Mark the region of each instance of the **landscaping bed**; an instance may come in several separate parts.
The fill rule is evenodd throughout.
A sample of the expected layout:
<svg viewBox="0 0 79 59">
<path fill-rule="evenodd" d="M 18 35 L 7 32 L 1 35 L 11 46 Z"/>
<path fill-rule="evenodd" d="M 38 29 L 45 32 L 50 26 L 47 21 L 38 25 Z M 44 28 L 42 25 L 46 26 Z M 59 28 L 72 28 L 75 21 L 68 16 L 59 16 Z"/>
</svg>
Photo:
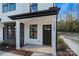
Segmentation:
<svg viewBox="0 0 79 59">
<path fill-rule="evenodd" d="M 64 43 L 63 39 L 57 38 L 57 55 L 60 56 L 77 56 L 68 46 Z"/>
<path fill-rule="evenodd" d="M 1 43 L 0 46 L 0 50 L 3 51 L 12 53 L 24 56 L 30 56 L 34 53 L 33 52 L 22 50 L 15 49 L 15 45 L 11 45 L 6 43 Z"/>
</svg>

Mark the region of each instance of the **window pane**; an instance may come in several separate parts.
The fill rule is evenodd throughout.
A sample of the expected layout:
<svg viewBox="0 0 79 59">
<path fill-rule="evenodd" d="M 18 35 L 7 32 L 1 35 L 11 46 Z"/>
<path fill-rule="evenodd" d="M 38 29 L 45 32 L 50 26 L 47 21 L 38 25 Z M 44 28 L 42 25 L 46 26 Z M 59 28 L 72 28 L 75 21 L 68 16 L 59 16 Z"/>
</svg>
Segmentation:
<svg viewBox="0 0 79 59">
<path fill-rule="evenodd" d="M 31 8 L 31 12 L 34 12 L 38 10 L 38 8 L 37 3 L 32 3 L 30 7 Z"/>
<path fill-rule="evenodd" d="M 16 4 L 14 3 L 10 3 L 9 6 L 9 11 L 12 11 L 16 9 Z"/>
<path fill-rule="evenodd" d="M 35 39 L 37 38 L 37 25 L 30 25 L 30 38 Z"/>
<path fill-rule="evenodd" d="M 2 5 L 2 11 L 3 13 L 8 12 L 8 5 L 9 4 L 5 3 L 3 4 Z"/>
<path fill-rule="evenodd" d="M 37 6 L 32 6 L 31 8 L 31 12 L 33 12 L 37 11 Z"/>
</svg>

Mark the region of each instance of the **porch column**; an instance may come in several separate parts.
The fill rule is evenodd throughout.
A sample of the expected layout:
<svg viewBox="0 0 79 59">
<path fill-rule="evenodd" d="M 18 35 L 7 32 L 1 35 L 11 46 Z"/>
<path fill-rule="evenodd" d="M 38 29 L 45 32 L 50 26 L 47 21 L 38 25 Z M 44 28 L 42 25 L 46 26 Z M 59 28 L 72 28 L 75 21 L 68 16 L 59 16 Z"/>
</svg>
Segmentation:
<svg viewBox="0 0 79 59">
<path fill-rule="evenodd" d="M 3 31 L 4 23 L 1 23 L 0 21 L 0 42 L 3 42 Z"/>
<path fill-rule="evenodd" d="M 56 16 L 57 15 L 53 16 L 52 21 L 52 41 L 51 39 L 52 43 L 52 55 L 55 56 L 56 56 Z"/>
<path fill-rule="evenodd" d="M 20 47 L 20 22 L 18 21 L 16 21 L 16 49 L 19 49 Z"/>
</svg>

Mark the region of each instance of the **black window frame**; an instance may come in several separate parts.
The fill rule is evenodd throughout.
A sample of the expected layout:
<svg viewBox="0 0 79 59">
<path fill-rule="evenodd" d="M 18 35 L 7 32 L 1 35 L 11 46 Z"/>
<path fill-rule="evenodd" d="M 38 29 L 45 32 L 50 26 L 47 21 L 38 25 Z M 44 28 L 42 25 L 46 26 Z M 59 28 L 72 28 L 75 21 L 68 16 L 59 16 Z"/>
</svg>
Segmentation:
<svg viewBox="0 0 79 59">
<path fill-rule="evenodd" d="M 29 25 L 29 38 L 32 39 L 37 39 L 37 24 L 33 24 Z M 35 30 L 35 28 L 36 28 L 36 29 Z M 31 35 L 31 33 L 32 33 L 32 34 Z"/>
<path fill-rule="evenodd" d="M 15 11 L 16 10 L 16 3 L 2 3 L 2 13 L 10 12 L 11 11 Z M 11 4 L 15 4 L 15 9 L 11 10 L 10 11 L 10 6 Z M 6 7 L 7 5 L 7 11 L 3 11 L 5 10 L 4 7 Z M 12 8 L 12 7 L 11 6 L 11 8 Z"/>
<path fill-rule="evenodd" d="M 8 3 L 2 3 L 2 12 L 4 13 L 8 12 Z M 5 10 L 4 7 L 6 7 L 7 5 L 7 11 L 3 11 Z"/>
<path fill-rule="evenodd" d="M 30 12 L 34 12 L 38 11 L 38 4 L 39 3 L 30 3 Z M 33 7 L 36 7 L 37 9 L 37 10 L 33 11 L 32 10 Z"/>
<path fill-rule="evenodd" d="M 16 3 L 9 3 L 9 7 L 9 11 L 12 11 L 16 10 L 16 5 Z M 15 9 L 11 10 L 10 9 L 11 7 L 10 6 L 14 4 L 15 6 L 15 7 L 12 7 Z"/>
</svg>

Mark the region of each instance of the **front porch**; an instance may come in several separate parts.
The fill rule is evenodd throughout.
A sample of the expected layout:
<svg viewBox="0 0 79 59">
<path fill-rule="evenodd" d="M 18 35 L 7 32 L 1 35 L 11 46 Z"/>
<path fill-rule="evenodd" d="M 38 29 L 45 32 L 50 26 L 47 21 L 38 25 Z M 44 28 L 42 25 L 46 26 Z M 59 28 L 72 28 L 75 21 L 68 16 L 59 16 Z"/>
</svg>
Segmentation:
<svg viewBox="0 0 79 59">
<path fill-rule="evenodd" d="M 57 22 L 54 20 L 56 19 L 56 15 L 52 15 L 54 16 L 47 16 L 41 17 L 31 18 L 27 19 L 19 20 L 14 21 L 15 25 L 16 24 L 13 28 L 13 25 L 9 26 L 11 25 L 8 23 L 12 23 L 10 24 L 14 23 L 12 21 L 10 22 L 2 22 L 8 24 L 9 24 L 8 26 L 10 27 L 5 26 L 7 25 L 2 26 L 5 27 L 10 28 L 8 29 L 7 30 L 6 36 L 8 32 L 10 36 L 11 35 L 11 38 L 9 36 L 10 40 L 11 40 L 15 40 L 14 45 L 15 43 L 16 49 L 20 49 L 20 48 L 25 50 L 27 51 L 31 51 L 36 53 L 40 53 L 48 55 L 52 55 L 50 54 L 54 55 L 55 54 L 56 56 L 56 51 L 55 53 L 56 49 L 56 40 L 55 42 L 56 38 L 56 32 L 54 26 L 56 25 L 53 23 Z M 36 38 L 30 38 L 29 34 L 30 36 L 30 26 L 28 25 L 35 25 L 38 27 L 36 28 L 37 30 L 38 31 L 34 32 L 38 34 L 34 36 Z M 25 47 L 21 48 L 21 45 L 22 41 L 24 45 L 25 45 L 27 46 L 23 46 Z M 49 45 L 49 42 L 51 46 L 45 46 L 46 44 Z M 13 34 L 12 36 L 11 33 L 14 33 L 14 39 L 13 38 Z M 25 44 L 34 44 L 32 45 L 27 45 Z M 21 24 L 24 24 L 24 26 L 21 26 Z M 7 41 L 8 39 L 7 37 L 7 40 L 5 36 L 5 38 Z M 44 34 L 45 32 L 45 36 Z M 21 30 L 22 29 L 24 30 Z M 5 31 L 4 32 L 5 34 Z M 49 34 L 46 34 L 47 33 Z M 48 41 L 45 41 L 46 40 Z"/>
<path fill-rule="evenodd" d="M 52 55 L 52 47 L 47 45 L 38 45 L 28 44 L 21 48 L 21 49 L 26 51 L 30 51 L 34 53 L 37 53 L 47 55 Z"/>
<path fill-rule="evenodd" d="M 42 54 L 51 55 L 51 54 L 53 55 L 56 55 L 56 52 L 55 51 L 56 51 L 56 31 L 55 31 L 55 26 L 56 24 L 55 23 L 57 21 L 55 20 L 56 19 L 56 15 L 53 15 L 53 16 L 43 16 L 43 17 L 29 18 L 30 19 L 16 20 L 14 22 L 16 25 L 14 26 L 12 25 L 13 22 L 12 21 L 9 21 L 9 22 L 3 22 L 3 24 L 5 24 L 2 28 L 4 27 L 8 29 L 6 31 L 5 30 L 3 34 L 6 33 L 5 35 L 6 35 L 6 37 L 3 35 L 4 38 L 5 38 L 5 40 L 8 40 L 10 43 L 12 44 L 13 42 L 11 43 L 11 40 L 14 40 L 14 43 L 16 47 L 16 49 L 20 49 L 20 48 L 26 50 L 26 51 L 31 51 L 37 53 L 38 52 L 38 53 L 42 53 Z M 38 34 L 31 37 L 29 36 L 30 35 L 30 25 L 35 25 L 38 26 L 35 28 L 36 31 L 34 32 L 34 34 L 37 33 Z M 21 48 L 21 44 L 23 42 L 24 45 L 26 45 L 26 46 L 23 47 L 23 48 Z M 26 45 L 26 44 L 33 44 L 33 45 Z M 51 46 L 45 46 L 45 45 L 51 45 Z M 23 26 L 21 26 L 23 24 Z M 8 36 L 10 37 L 8 38 Z M 33 39 L 32 37 L 34 37 Z M 11 27 L 10 24 L 11 24 Z M 14 35 L 14 38 L 13 35 Z M 10 39 L 10 42 L 9 39 Z M 44 19 L 46 19 L 44 20 Z M 9 24 L 7 25 L 7 24 Z M 7 33 L 6 32 L 7 31 Z M 15 33 L 13 34 L 13 33 Z M 46 34 L 44 35 L 44 34 Z M 9 35 L 7 36 L 7 35 Z M 50 36 L 48 37 L 48 36 Z M 7 37 L 7 39 L 6 38 Z M 11 39 L 11 38 L 13 38 Z M 5 23 L 6 23 L 6 24 Z M 14 30 L 13 30 L 14 29 Z M 49 41 L 50 40 L 50 41 Z M 48 43 L 49 42 L 49 43 Z M 53 54 L 52 54 L 53 53 Z"/>
<path fill-rule="evenodd" d="M 54 55 L 56 55 L 56 23 L 58 11 L 58 8 L 54 8 L 53 10 L 49 10 L 51 9 L 47 10 L 41 11 L 34 13 L 26 13 L 17 15 L 13 15 L 9 16 L 7 16 L 13 20 L 9 21 L 5 21 L 1 22 L 4 24 L 5 23 L 10 23 L 15 22 L 16 25 L 13 26 L 12 24 L 10 27 L 10 24 L 7 28 L 10 28 L 8 29 L 7 30 L 7 31 L 6 35 L 11 36 L 12 39 L 13 35 L 14 35 L 14 39 L 12 40 L 15 40 L 16 49 L 20 49 L 21 48 L 20 44 L 21 46 L 21 42 L 25 45 L 27 46 L 23 48 L 25 48 L 25 50 L 29 50 L 33 51 L 46 53 Z M 43 46 L 44 44 L 48 45 L 50 42 L 51 48 L 47 46 Z M 25 44 L 36 44 L 34 45 L 27 45 Z M 21 24 L 22 22 L 23 26 L 21 26 Z M 4 29 L 2 28 L 5 26 L 1 27 L 1 29 Z M 41 46 L 38 45 L 43 45 Z M 14 34 L 12 34 L 13 32 Z"/>
</svg>

